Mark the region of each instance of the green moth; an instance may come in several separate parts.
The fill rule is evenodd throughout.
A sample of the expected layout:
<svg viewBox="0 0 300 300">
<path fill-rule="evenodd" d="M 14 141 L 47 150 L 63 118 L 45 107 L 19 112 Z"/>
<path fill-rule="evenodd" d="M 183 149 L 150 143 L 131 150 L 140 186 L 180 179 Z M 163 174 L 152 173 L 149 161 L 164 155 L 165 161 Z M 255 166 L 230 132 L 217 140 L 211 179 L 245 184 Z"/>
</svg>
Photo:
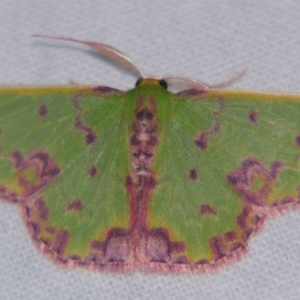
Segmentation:
<svg viewBox="0 0 300 300">
<path fill-rule="evenodd" d="M 236 260 L 247 251 L 249 238 L 262 228 L 267 218 L 300 206 L 300 96 L 294 95 L 230 91 L 212 88 L 196 81 L 177 78 L 156 79 L 140 78 L 133 89 L 125 92 L 104 86 L 90 87 L 74 87 L 0 88 L 0 199 L 20 205 L 25 223 L 32 238 L 41 250 L 58 263 L 65 266 L 79 266 L 109 270 L 128 270 L 136 268 L 146 270 L 203 272 L 211 271 Z M 109 46 L 98 43 L 77 41 L 89 46 L 139 75 L 139 71 L 123 53 Z M 168 92 L 167 85 L 176 83 L 186 89 L 177 93 Z"/>
</svg>

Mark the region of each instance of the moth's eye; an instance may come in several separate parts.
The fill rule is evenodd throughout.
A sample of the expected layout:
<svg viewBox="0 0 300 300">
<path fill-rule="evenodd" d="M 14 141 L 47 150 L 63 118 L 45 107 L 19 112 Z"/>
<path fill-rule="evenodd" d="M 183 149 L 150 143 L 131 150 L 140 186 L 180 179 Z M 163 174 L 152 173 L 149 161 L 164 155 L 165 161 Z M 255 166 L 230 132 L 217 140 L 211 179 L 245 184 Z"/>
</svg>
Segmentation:
<svg viewBox="0 0 300 300">
<path fill-rule="evenodd" d="M 159 83 L 162 88 L 167 89 L 168 87 L 167 82 L 166 81 L 162 79 L 163 80 L 159 80 Z"/>
<path fill-rule="evenodd" d="M 143 79 L 141 76 L 136 82 L 135 87 L 136 87 L 140 85 L 142 83 Z"/>
</svg>

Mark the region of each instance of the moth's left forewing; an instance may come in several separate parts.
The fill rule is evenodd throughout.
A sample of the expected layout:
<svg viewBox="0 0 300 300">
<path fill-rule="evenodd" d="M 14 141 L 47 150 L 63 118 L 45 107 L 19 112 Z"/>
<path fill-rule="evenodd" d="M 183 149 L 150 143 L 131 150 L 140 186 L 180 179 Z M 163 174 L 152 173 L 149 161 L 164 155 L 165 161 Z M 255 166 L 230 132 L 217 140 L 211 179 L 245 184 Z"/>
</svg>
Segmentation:
<svg viewBox="0 0 300 300">
<path fill-rule="evenodd" d="M 130 170 L 128 146 L 128 130 L 124 116 L 124 101 L 122 93 L 106 89 L 76 88 L 60 88 L 56 90 L 51 89 L 35 89 L 13 90 L 1 94 L 0 105 L 1 150 L 0 171 L 0 196 L 8 201 L 21 203 L 26 223 L 33 238 L 41 248 L 59 263 L 71 265 L 79 264 L 100 266 L 109 261 L 123 261 L 128 252 L 127 234 L 129 214 L 129 202 L 124 181 Z M 117 252 L 115 245 L 119 247 Z"/>
</svg>

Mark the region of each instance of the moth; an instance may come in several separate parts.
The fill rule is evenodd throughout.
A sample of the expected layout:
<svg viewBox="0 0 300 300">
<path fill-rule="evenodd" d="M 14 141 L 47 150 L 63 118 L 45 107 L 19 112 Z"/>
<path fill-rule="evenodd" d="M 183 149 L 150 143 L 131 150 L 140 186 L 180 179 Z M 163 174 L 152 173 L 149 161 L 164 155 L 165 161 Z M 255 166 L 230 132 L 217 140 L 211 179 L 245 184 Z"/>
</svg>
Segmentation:
<svg viewBox="0 0 300 300">
<path fill-rule="evenodd" d="M 236 78 L 214 88 L 197 81 L 180 78 L 148 78 L 142 75 L 134 63 L 121 52 L 105 44 L 62 38 L 54 38 L 82 43 L 133 72 L 139 77 L 134 88 L 125 92 L 106 86 L 85 87 L 81 86 L 51 87 L 1 87 L 0 92 L 0 200 L 20 205 L 23 218 L 31 237 L 42 252 L 62 266 L 79 266 L 104 270 L 130 270 L 134 269 L 177 272 L 210 272 L 238 259 L 247 252 L 249 238 L 259 232 L 268 218 L 300 207 L 300 95 L 221 90 Z M 168 86 L 176 84 L 181 90 L 175 93 L 168 90 Z"/>
</svg>

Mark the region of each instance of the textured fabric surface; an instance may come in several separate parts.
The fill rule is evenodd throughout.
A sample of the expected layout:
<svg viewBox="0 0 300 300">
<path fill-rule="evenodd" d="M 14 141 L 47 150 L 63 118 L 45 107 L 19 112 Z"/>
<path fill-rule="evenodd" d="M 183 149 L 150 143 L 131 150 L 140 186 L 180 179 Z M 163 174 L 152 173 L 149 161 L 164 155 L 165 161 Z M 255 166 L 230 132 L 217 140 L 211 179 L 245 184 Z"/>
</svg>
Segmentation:
<svg viewBox="0 0 300 300">
<path fill-rule="evenodd" d="M 177 75 L 198 79 L 211 84 L 224 81 L 243 69 L 247 69 L 247 75 L 240 81 L 234 84 L 231 88 L 272 91 L 300 92 L 300 40 L 299 36 L 300 20 L 300 0 L 283 1 L 279 0 L 244 1 L 234 0 L 215 1 L 193 0 L 178 1 L 140 0 L 127 1 L 107 0 L 93 0 L 85 1 L 63 0 L 40 1 L 2 0 L 0 12 L 0 35 L 1 39 L 0 56 L 0 85 L 16 85 L 67 84 L 71 82 L 83 84 L 101 84 L 123 89 L 131 88 L 136 80 L 133 76 L 77 45 L 32 39 L 30 35 L 38 33 L 100 41 L 113 45 L 131 57 L 146 75 Z M 240 299 L 300 299 L 300 260 L 299 256 L 300 242 L 300 212 L 294 212 L 268 222 L 262 233 L 251 240 L 250 251 L 241 261 L 223 269 L 217 273 L 205 275 L 182 274 L 178 275 L 146 274 L 139 272 L 124 274 L 104 273 L 86 270 L 60 269 L 40 253 L 31 241 L 22 221 L 17 207 L 0 202 L 0 299 Z"/>
</svg>

